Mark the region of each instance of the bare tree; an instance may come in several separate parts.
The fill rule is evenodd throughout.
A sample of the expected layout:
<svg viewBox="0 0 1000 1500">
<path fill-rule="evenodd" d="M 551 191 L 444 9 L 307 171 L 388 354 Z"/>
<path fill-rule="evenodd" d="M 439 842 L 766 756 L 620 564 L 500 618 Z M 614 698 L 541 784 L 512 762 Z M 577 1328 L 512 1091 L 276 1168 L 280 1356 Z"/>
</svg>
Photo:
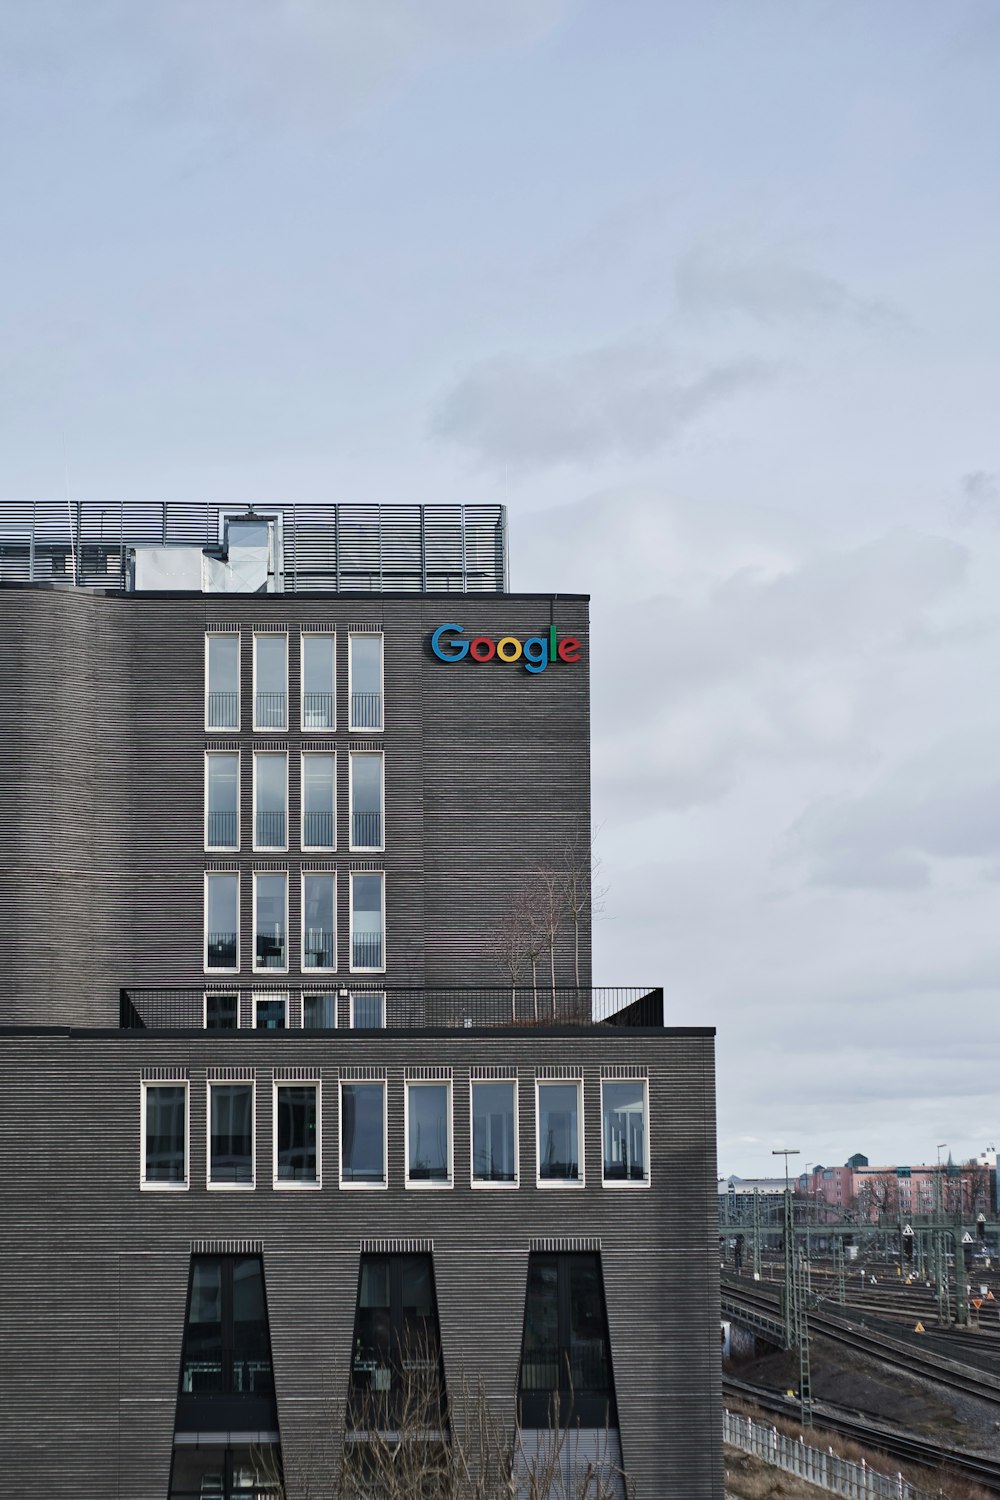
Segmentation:
<svg viewBox="0 0 1000 1500">
<path fill-rule="evenodd" d="M 584 838 L 579 829 L 575 836 L 567 841 L 563 849 L 563 890 L 566 913 L 573 929 L 574 981 L 578 990 L 581 984 L 580 963 L 580 944 L 581 930 L 586 921 L 602 914 L 607 885 L 597 885 L 602 863 L 595 855 L 593 841 Z"/>
<path fill-rule="evenodd" d="M 533 907 L 537 913 L 537 923 L 544 947 L 548 954 L 551 1004 L 552 1017 L 556 1016 L 556 945 L 566 911 L 565 877 L 562 872 L 543 867 L 536 870 L 534 881 L 537 892 L 537 904 Z"/>
</svg>

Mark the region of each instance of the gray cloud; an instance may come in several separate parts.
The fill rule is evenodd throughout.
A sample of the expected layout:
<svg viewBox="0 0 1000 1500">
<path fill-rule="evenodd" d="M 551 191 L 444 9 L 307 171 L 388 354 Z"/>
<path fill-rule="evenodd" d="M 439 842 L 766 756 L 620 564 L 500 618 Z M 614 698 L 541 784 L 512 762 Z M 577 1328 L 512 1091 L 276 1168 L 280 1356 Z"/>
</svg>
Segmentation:
<svg viewBox="0 0 1000 1500">
<path fill-rule="evenodd" d="M 473 450 L 483 462 L 529 469 L 564 463 L 578 463 L 618 455 L 644 455 L 661 449 L 682 430 L 719 404 L 772 378 L 776 367 L 757 360 L 734 361 L 692 373 L 683 372 L 665 348 L 619 342 L 542 363 L 518 356 L 497 356 L 474 365 L 442 399 L 432 417 L 431 432 Z"/>
<path fill-rule="evenodd" d="M 739 313 L 768 325 L 806 321 L 844 320 L 867 327 L 898 321 L 898 314 L 882 301 L 856 296 L 842 281 L 777 255 L 728 253 L 719 249 L 699 245 L 680 257 L 675 270 L 676 297 L 681 310 L 700 315 Z"/>
<path fill-rule="evenodd" d="M 992 472 L 978 470 L 964 474 L 960 482 L 960 494 L 948 507 L 950 519 L 956 527 L 965 527 L 985 519 L 994 524 L 1000 523 L 1000 476 Z"/>
</svg>

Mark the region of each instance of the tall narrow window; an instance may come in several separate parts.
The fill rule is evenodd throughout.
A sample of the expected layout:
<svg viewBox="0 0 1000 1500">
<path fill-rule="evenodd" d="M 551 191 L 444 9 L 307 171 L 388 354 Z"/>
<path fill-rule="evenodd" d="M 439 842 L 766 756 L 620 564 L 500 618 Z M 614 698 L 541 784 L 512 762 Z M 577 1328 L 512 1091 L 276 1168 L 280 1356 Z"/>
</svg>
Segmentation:
<svg viewBox="0 0 1000 1500">
<path fill-rule="evenodd" d="M 302 999 L 303 1011 L 302 1026 L 306 1029 L 334 1029 L 336 1025 L 336 1011 L 337 997 L 334 992 L 304 993 Z"/>
<path fill-rule="evenodd" d="M 448 1187 L 452 1182 L 451 1084 L 446 1082 L 407 1082 L 406 1090 L 407 1186 Z"/>
<path fill-rule="evenodd" d="M 445 1426 L 445 1392 L 432 1261 L 430 1255 L 376 1256 L 364 1255 L 362 1259 L 354 1334 L 349 1400 L 349 1422 L 354 1431 L 391 1431 L 406 1422 L 427 1429 L 421 1452 L 434 1461 L 433 1436 Z M 389 1493 L 388 1487 L 377 1483 L 375 1488 L 364 1485 L 365 1493 Z M 391 1484 L 398 1476 L 397 1468 L 385 1476 Z"/>
<path fill-rule="evenodd" d="M 582 1103 L 582 1081 L 575 1080 L 563 1082 L 537 1082 L 538 1180 L 541 1185 L 575 1184 L 583 1182 L 581 1138 Z"/>
<path fill-rule="evenodd" d="M 301 759 L 301 848 L 311 850 L 332 850 L 336 847 L 335 818 L 336 807 L 335 778 L 336 757 L 333 753 L 303 752 Z"/>
<path fill-rule="evenodd" d="M 239 754 L 226 752 L 206 752 L 205 791 L 206 824 L 205 831 L 205 847 L 209 850 L 239 850 Z"/>
<path fill-rule="evenodd" d="M 341 1184 L 350 1187 L 384 1187 L 386 1183 L 386 1143 L 385 1082 L 343 1082 L 341 1086 Z"/>
<path fill-rule="evenodd" d="M 250 1082 L 234 1084 L 209 1083 L 209 1187 L 250 1187 L 254 1186 L 254 1085 Z"/>
<path fill-rule="evenodd" d="M 254 634 L 254 709 L 253 730 L 287 730 L 287 637 L 283 634 Z"/>
<path fill-rule="evenodd" d="M 645 1079 L 630 1080 L 602 1080 L 603 1179 L 605 1183 L 649 1184 L 647 1086 Z"/>
<path fill-rule="evenodd" d="M 384 758 L 382 753 L 352 752 L 350 756 L 350 837 L 352 849 L 380 849 L 384 846 L 383 831 L 383 772 Z"/>
<path fill-rule="evenodd" d="M 335 877 L 333 873 L 303 874 L 302 881 L 302 905 L 303 923 L 302 946 L 302 969 L 336 970 L 335 889 Z"/>
<path fill-rule="evenodd" d="M 517 1137 L 517 1083 L 513 1080 L 486 1081 L 474 1080 L 471 1085 L 472 1103 L 472 1184 L 516 1185 L 518 1180 Z"/>
<path fill-rule="evenodd" d="M 349 672 L 350 730 L 381 730 L 383 726 L 383 637 L 381 632 L 349 635 Z"/>
<path fill-rule="evenodd" d="M 239 671 L 240 638 L 238 634 L 210 634 L 206 634 L 206 690 L 205 725 L 208 730 L 238 729 L 240 720 Z"/>
<path fill-rule="evenodd" d="M 205 967 L 207 971 L 235 972 L 239 966 L 238 925 L 238 899 L 239 877 L 234 873 L 208 873 L 206 877 L 205 918 L 206 940 Z"/>
<path fill-rule="evenodd" d="M 278 1493 L 269 1486 L 255 1488 L 251 1477 L 226 1489 L 216 1443 L 225 1443 L 228 1435 L 248 1435 L 274 1429 L 278 1426 L 262 1262 L 259 1256 L 198 1256 L 192 1258 L 190 1289 L 182 1349 L 180 1386 L 176 1412 L 176 1432 L 190 1434 L 190 1441 L 176 1444 L 172 1500 L 190 1500 L 194 1497 L 246 1495 L 251 1500 Z M 194 1455 L 208 1460 L 207 1472 L 199 1474 L 197 1464 L 181 1472 L 184 1479 L 200 1479 L 191 1490 L 177 1477 L 180 1457 Z"/>
<path fill-rule="evenodd" d="M 617 1427 L 617 1419 L 600 1261 L 596 1254 L 531 1254 L 529 1262 L 518 1395 L 521 1425 L 529 1430 L 550 1427 Z"/>
<path fill-rule="evenodd" d="M 335 636 L 331 634 L 305 634 L 301 635 L 301 726 L 303 731 L 335 729 Z"/>
<path fill-rule="evenodd" d="M 384 874 L 351 873 L 351 969 L 356 972 L 385 970 L 384 919 Z"/>
<path fill-rule="evenodd" d="M 254 969 L 259 971 L 268 970 L 288 970 L 287 939 L 287 873 L 254 873 L 254 922 L 255 936 Z"/>
<path fill-rule="evenodd" d="M 142 1160 L 141 1187 L 157 1189 L 183 1189 L 188 1187 L 188 1085 L 184 1082 L 166 1084 L 142 1083 Z"/>
<path fill-rule="evenodd" d="M 385 991 L 350 991 L 350 1024 L 353 1029 L 383 1029 L 385 1025 Z"/>
<path fill-rule="evenodd" d="M 274 1187 L 321 1187 L 319 1150 L 320 1132 L 319 1086 L 315 1083 L 274 1084 Z"/>
<path fill-rule="evenodd" d="M 285 849 L 287 845 L 287 755 L 282 752 L 255 752 L 253 800 L 254 806 L 254 849 Z"/>
</svg>

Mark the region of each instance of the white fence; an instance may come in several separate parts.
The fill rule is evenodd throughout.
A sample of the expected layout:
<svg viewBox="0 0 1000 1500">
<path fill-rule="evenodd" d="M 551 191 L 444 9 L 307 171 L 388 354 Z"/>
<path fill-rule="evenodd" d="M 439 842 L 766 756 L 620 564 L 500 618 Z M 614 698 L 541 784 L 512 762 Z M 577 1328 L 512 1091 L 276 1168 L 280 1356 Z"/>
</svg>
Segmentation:
<svg viewBox="0 0 1000 1500">
<path fill-rule="evenodd" d="M 790 1438 L 773 1427 L 725 1409 L 723 1428 L 724 1442 L 833 1493 L 854 1500 L 937 1500 L 943 1492 L 932 1493 L 915 1487 L 905 1480 L 901 1474 L 889 1475 L 873 1470 L 863 1459 L 856 1462 L 838 1456 L 831 1449 L 820 1449 L 807 1445 L 802 1438 Z"/>
</svg>

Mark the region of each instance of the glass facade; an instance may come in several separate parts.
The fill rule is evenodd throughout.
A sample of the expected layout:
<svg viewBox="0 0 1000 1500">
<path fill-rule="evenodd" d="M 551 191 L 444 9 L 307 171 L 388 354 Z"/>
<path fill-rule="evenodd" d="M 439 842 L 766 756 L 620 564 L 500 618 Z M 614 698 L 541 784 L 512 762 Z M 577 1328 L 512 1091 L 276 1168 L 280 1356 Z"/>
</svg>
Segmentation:
<svg viewBox="0 0 1000 1500">
<path fill-rule="evenodd" d="M 385 1152 L 385 1084 L 381 1082 L 344 1082 L 341 1086 L 341 1181 L 346 1184 L 381 1186 L 386 1182 Z"/>
</svg>

